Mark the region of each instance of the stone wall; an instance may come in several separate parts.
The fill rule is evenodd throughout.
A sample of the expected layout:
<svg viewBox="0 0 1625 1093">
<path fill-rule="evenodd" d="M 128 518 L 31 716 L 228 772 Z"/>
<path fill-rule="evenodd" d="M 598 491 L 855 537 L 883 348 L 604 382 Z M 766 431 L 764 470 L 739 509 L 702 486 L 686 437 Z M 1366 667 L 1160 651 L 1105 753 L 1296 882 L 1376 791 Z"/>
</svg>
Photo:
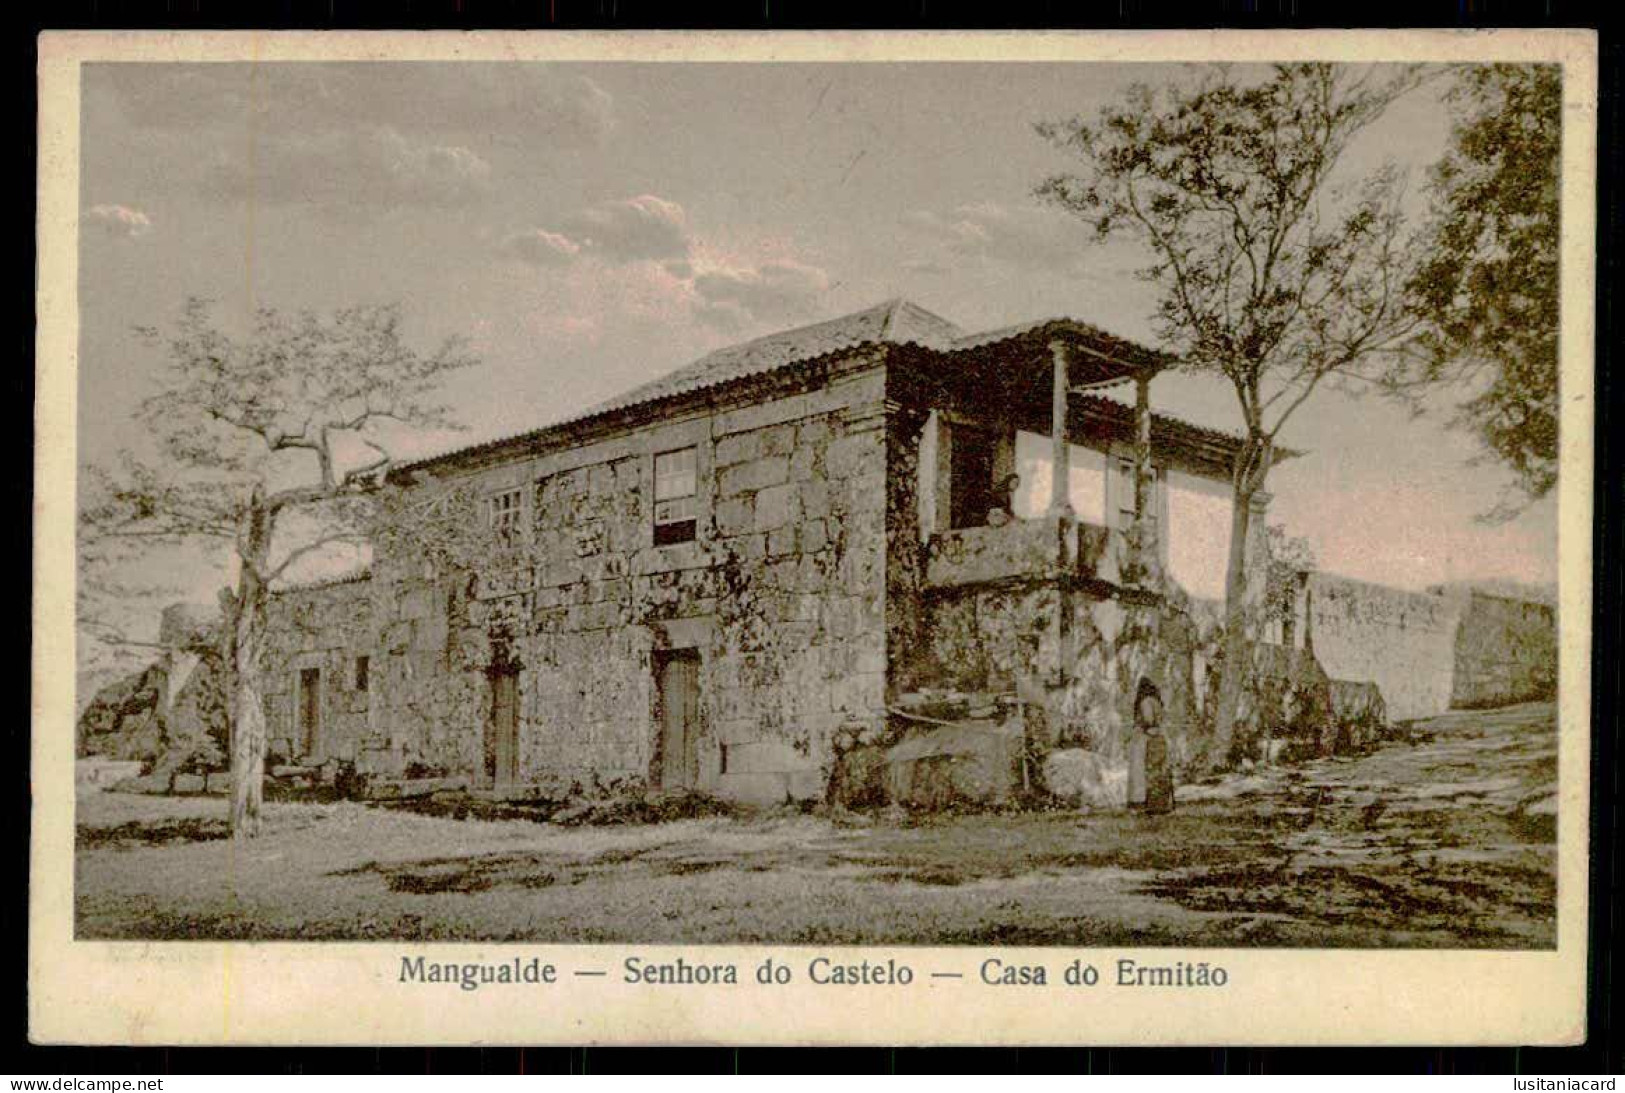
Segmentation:
<svg viewBox="0 0 1625 1093">
<path fill-rule="evenodd" d="M 269 756 L 284 761 L 342 760 L 376 765 L 376 752 L 387 745 L 386 737 L 372 729 L 369 714 L 370 689 L 376 681 L 370 665 L 376 643 L 372 617 L 372 585 L 364 577 L 278 591 L 269 603 L 263 672 Z M 300 678 L 307 669 L 318 673 L 320 705 L 314 749 L 306 749 L 300 717 Z M 369 656 L 368 690 L 357 690 L 356 657 Z"/>
<path fill-rule="evenodd" d="M 1464 606 L 1454 645 L 1455 671 L 1450 704 L 1457 708 L 1485 707 L 1553 697 L 1556 689 L 1557 639 L 1555 612 L 1549 605 L 1512 599 L 1471 591 Z"/>
<path fill-rule="evenodd" d="M 591 443 L 515 460 L 423 488 L 524 489 L 524 532 L 510 549 L 497 550 L 472 581 L 428 580 L 418 558 L 382 558 L 375 609 L 387 667 L 378 684 L 400 762 L 483 779 L 489 774 L 485 746 L 491 699 L 487 672 L 506 664 L 518 672 L 520 782 L 561 787 L 655 781 L 660 768 L 657 662 L 665 651 L 691 649 L 699 655 L 698 789 L 766 802 L 824 794 L 838 731 L 874 729 L 884 724 L 886 455 L 883 375 L 875 355 L 856 355 L 832 366 L 826 384 L 679 416 Z M 654 455 L 692 445 L 697 449 L 697 541 L 655 546 L 652 532 Z"/>
<path fill-rule="evenodd" d="M 1476 592 L 1410 592 L 1328 574 L 1310 574 L 1298 604 L 1297 632 L 1302 636 L 1306 622 L 1315 654 L 1333 679 L 1374 682 L 1381 691 L 1390 719 L 1406 720 L 1437 715 L 1451 708 L 1497 705 L 1551 696 L 1555 692 L 1557 631 L 1554 612 L 1549 606 Z"/>
<path fill-rule="evenodd" d="M 1106 768 L 1122 767 L 1132 732 L 1132 705 L 1139 678 L 1150 678 L 1163 694 L 1166 730 L 1176 763 L 1188 771 L 1201 764 L 1202 666 L 1211 661 L 1217 637 L 1216 622 L 1175 585 L 1162 597 L 1116 588 L 1117 536 L 1098 526 L 1046 518 L 938 534 L 926 548 L 929 588 L 925 600 L 926 655 L 918 677 L 922 686 L 1017 695 L 1030 708 L 1036 747 L 1087 750 Z"/>
<path fill-rule="evenodd" d="M 1436 715 L 1449 707 L 1454 677 L 1454 644 L 1459 615 L 1459 604 L 1444 596 L 1396 589 L 1329 574 L 1311 573 L 1299 606 L 1300 615 L 1307 610 L 1307 637 L 1318 660 L 1332 679 L 1373 682 L 1381 690 L 1390 718 L 1397 721 Z M 1306 638 L 1300 635 L 1294 643 L 1302 645 Z"/>
</svg>

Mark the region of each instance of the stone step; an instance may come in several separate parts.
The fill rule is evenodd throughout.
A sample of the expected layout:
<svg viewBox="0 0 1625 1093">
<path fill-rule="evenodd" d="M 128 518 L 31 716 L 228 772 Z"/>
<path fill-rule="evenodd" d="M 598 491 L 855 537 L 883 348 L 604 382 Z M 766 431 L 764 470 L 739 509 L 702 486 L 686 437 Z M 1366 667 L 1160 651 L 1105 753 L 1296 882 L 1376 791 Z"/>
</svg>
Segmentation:
<svg viewBox="0 0 1625 1093">
<path fill-rule="evenodd" d="M 370 800 L 390 800 L 423 797 L 446 791 L 462 791 L 468 789 L 468 779 L 463 777 L 371 780 L 367 783 L 364 796 Z"/>
</svg>

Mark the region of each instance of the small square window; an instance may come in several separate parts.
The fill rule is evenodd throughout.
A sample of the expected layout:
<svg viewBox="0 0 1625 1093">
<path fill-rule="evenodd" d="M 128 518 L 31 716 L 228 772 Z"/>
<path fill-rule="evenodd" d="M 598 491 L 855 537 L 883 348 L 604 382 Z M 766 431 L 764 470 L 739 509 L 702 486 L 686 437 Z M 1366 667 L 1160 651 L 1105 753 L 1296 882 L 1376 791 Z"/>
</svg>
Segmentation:
<svg viewBox="0 0 1625 1093">
<path fill-rule="evenodd" d="M 355 657 L 354 666 L 354 690 L 365 693 L 369 688 L 370 660 L 368 656 L 363 655 Z"/>
<path fill-rule="evenodd" d="M 692 541 L 697 537 L 697 468 L 696 449 L 691 447 L 656 455 L 654 463 L 655 490 L 654 497 L 654 543 L 660 545 Z"/>
</svg>

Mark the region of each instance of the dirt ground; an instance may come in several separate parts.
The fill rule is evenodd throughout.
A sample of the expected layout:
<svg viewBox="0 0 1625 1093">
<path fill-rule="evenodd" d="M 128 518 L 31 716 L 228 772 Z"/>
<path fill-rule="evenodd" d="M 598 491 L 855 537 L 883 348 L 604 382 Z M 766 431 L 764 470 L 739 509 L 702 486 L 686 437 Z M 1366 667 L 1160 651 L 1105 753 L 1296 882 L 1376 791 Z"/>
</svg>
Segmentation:
<svg viewBox="0 0 1625 1093">
<path fill-rule="evenodd" d="M 1167 816 L 1065 812 L 940 817 L 919 822 L 794 815 L 684 820 L 654 825 L 568 828 L 529 822 L 442 819 L 354 804 L 270 804 L 265 836 L 243 848 L 226 838 L 224 800 L 85 793 L 78 798 L 77 933 L 81 938 L 199 939 L 516 940 L 595 942 L 709 942 L 1542 948 L 1555 945 L 1556 725 L 1549 703 L 1453 714 L 1411 726 L 1408 736 L 1360 758 L 1328 760 L 1180 788 L 1177 812 Z"/>
</svg>

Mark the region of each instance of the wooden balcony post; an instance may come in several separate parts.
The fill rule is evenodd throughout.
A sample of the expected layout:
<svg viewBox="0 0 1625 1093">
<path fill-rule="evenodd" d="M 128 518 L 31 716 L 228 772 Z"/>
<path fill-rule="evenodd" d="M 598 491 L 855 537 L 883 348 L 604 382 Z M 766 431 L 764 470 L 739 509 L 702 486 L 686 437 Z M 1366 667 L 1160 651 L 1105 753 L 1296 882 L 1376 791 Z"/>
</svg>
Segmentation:
<svg viewBox="0 0 1625 1093">
<path fill-rule="evenodd" d="M 1067 348 L 1059 339 L 1050 342 L 1053 367 L 1052 396 L 1052 495 L 1049 516 L 1069 517 L 1073 515 L 1069 500 L 1069 446 L 1067 432 L 1068 397 L 1070 385 Z"/>
<path fill-rule="evenodd" d="M 1157 539 L 1160 529 L 1148 518 L 1154 485 L 1154 469 L 1152 463 L 1152 417 L 1149 398 L 1150 376 L 1142 371 L 1135 378 L 1135 417 L 1133 496 L 1134 508 L 1134 531 L 1131 552 L 1133 571 L 1142 583 L 1155 572 L 1160 558 L 1160 549 Z"/>
</svg>

